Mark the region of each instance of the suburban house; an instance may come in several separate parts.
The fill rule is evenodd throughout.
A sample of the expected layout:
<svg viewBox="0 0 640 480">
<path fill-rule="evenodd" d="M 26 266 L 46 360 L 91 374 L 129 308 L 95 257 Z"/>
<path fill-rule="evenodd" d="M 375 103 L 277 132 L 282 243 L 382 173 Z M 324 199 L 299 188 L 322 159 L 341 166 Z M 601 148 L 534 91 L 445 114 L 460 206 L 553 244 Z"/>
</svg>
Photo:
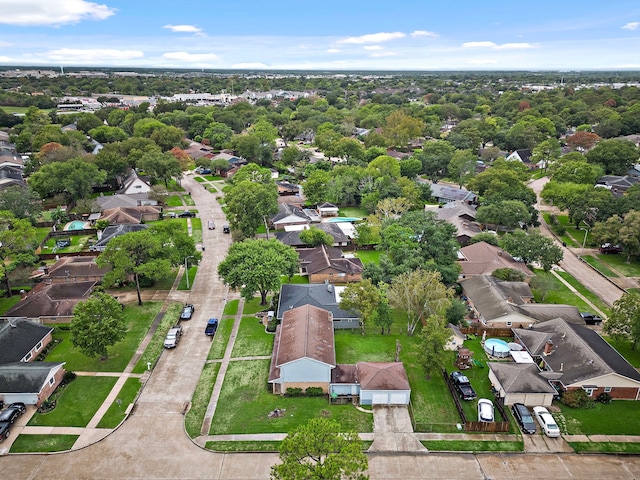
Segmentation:
<svg viewBox="0 0 640 480">
<path fill-rule="evenodd" d="M 185 153 L 187 153 L 192 159 L 197 160 L 204 158 L 211 159 L 214 155 L 214 149 L 211 147 L 195 141 L 190 141 L 188 148 L 185 149 Z"/>
<path fill-rule="evenodd" d="M 332 314 L 333 325 L 334 329 L 347 328 L 360 328 L 359 317 L 354 312 L 350 312 L 343 310 L 339 307 L 340 298 L 339 294 L 344 290 L 344 287 L 337 287 L 330 283 L 326 282 L 322 284 L 282 284 L 280 292 L 276 319 L 281 322 L 286 311 L 309 304 L 313 306 L 327 310 Z"/>
<path fill-rule="evenodd" d="M 162 207 L 147 205 L 148 206 L 125 207 L 120 207 L 102 210 L 100 219 L 109 221 L 110 225 L 125 224 L 139 224 L 145 221 L 153 221 L 159 219 L 162 211 Z"/>
<path fill-rule="evenodd" d="M 354 365 L 336 365 L 333 322 L 331 312 L 311 305 L 307 304 L 286 311 L 276 332 L 268 381 L 272 386 L 273 393 L 284 394 L 288 388 L 299 388 L 303 390 L 310 387 L 317 387 L 334 398 L 340 397 L 359 398 L 360 405 L 408 405 L 410 397 L 410 388 L 405 369 L 401 362 L 378 363 L 360 362 Z"/>
<path fill-rule="evenodd" d="M 438 184 L 429 183 L 431 190 L 431 195 L 438 203 L 442 203 L 444 204 L 458 201 L 469 204 L 475 204 L 477 201 L 477 195 L 473 192 L 467 190 L 463 188 L 456 188 L 445 184 L 437 183 Z"/>
<path fill-rule="evenodd" d="M 545 168 L 544 160 L 537 163 L 533 163 L 531 158 L 532 156 L 532 151 L 529 149 L 519 149 L 521 150 L 516 150 L 507 156 L 506 159 L 508 161 L 518 161 L 525 165 L 530 170 L 538 168 Z"/>
<path fill-rule="evenodd" d="M 64 368 L 65 362 L 35 362 L 31 363 L 15 362 L 16 363 L 0 364 L 0 398 L 7 404 L 18 402 L 39 407 L 54 391 L 63 379 L 65 372 Z"/>
<path fill-rule="evenodd" d="M 521 271 L 528 277 L 531 277 L 535 274 L 527 267 L 525 263 L 516 261 L 509 253 L 498 247 L 485 242 L 478 242 L 473 244 L 462 247 L 458 253 L 458 264 L 461 268 L 460 277 L 464 278 L 481 275 L 491 275 L 496 269 L 509 268 Z"/>
<path fill-rule="evenodd" d="M 95 262 L 97 257 L 80 256 L 76 257 L 63 257 L 50 267 L 44 267 L 42 271 L 43 275 L 38 277 L 43 281 L 53 283 L 100 282 L 104 276 L 109 270 L 108 268 L 100 268 Z"/>
<path fill-rule="evenodd" d="M 151 205 L 153 206 L 158 205 L 158 202 L 149 198 L 148 193 L 134 193 L 130 194 L 117 194 L 105 196 L 98 196 L 95 200 L 101 208 L 102 211 L 117 208 L 123 208 L 144 206 Z"/>
<path fill-rule="evenodd" d="M 313 248 L 308 248 L 296 249 L 300 258 L 301 274 L 309 276 L 309 283 L 320 283 L 327 281 L 338 283 L 343 283 L 358 282 L 362 280 L 363 264 L 360 259 L 352 256 L 345 257 L 342 251 L 338 248 L 321 245 Z"/>
<path fill-rule="evenodd" d="M 135 169 L 131 169 L 128 175 L 123 182 L 122 189 L 117 193 L 126 195 L 130 194 L 134 194 L 147 193 L 151 192 L 151 185 L 145 180 L 139 177 Z"/>
<path fill-rule="evenodd" d="M 317 208 L 318 211 L 322 217 L 334 217 L 339 215 L 339 208 L 335 205 L 328 202 L 323 203 L 318 205 Z"/>
<path fill-rule="evenodd" d="M 554 398 L 558 393 L 551 385 L 547 379 L 540 375 L 540 370 L 531 358 L 531 362 L 521 363 L 493 362 L 488 362 L 489 372 L 489 379 L 498 396 L 504 400 L 505 405 L 512 405 L 515 403 L 522 403 L 528 406 L 550 406 Z"/>
<path fill-rule="evenodd" d="M 26 188 L 27 186 L 26 182 L 23 177 L 22 169 L 17 167 L 6 165 L 2 165 L 0 168 L 0 191 L 11 186 L 18 186 Z"/>
<path fill-rule="evenodd" d="M 352 244 L 352 240 L 354 233 L 348 234 L 345 231 L 353 232 L 353 225 L 349 223 L 330 223 L 325 222 L 314 224 L 313 227 L 322 230 L 326 233 L 330 234 L 334 238 L 333 247 L 348 247 Z M 297 248 L 307 246 L 299 237 L 300 232 L 309 227 L 306 225 L 295 227 L 286 227 L 284 232 L 275 232 L 275 237 L 284 244 Z"/>
<path fill-rule="evenodd" d="M 296 195 L 300 193 L 300 186 L 284 181 L 276 181 L 275 183 L 277 187 L 278 191 L 278 195 L 285 196 Z"/>
<path fill-rule="evenodd" d="M 308 215 L 304 212 L 302 208 L 286 203 L 281 203 L 278 205 L 279 211 L 275 215 L 270 218 L 270 222 L 274 229 L 279 230 L 283 230 L 286 226 L 299 225 L 307 225 L 311 223 L 311 220 Z"/>
<path fill-rule="evenodd" d="M 144 224 L 118 224 L 114 225 L 111 225 L 104 229 L 98 241 L 90 247 L 90 251 L 95 252 L 100 252 L 104 251 L 108 242 L 112 239 L 125 234 L 144 230 L 148 228 L 148 225 Z"/>
<path fill-rule="evenodd" d="M 466 245 L 472 237 L 482 232 L 482 230 L 476 222 L 476 210 L 475 206 L 458 200 L 437 207 L 429 205 L 425 205 L 425 210 L 435 212 L 438 219 L 445 221 L 453 225 L 456 229 L 456 240 L 462 245 Z"/>
<path fill-rule="evenodd" d="M 612 175 L 606 175 L 599 178 L 596 183 L 596 187 L 606 188 L 610 190 L 614 196 L 619 197 L 623 195 L 630 188 L 636 185 L 640 185 L 640 177 L 629 175 L 622 176 Z"/>
<path fill-rule="evenodd" d="M 31 291 L 26 294 L 22 300 L 9 309 L 4 316 L 9 317 L 18 317 L 54 323 L 69 323 L 73 315 L 73 310 L 76 304 L 90 297 L 96 282 L 91 280 L 86 282 L 66 283 L 51 283 L 43 282 L 36 285 Z"/>
<path fill-rule="evenodd" d="M 10 318 L 0 324 L 0 364 L 6 364 L 18 362 L 29 362 L 35 360 L 40 352 L 51 342 L 52 336 L 53 328 L 21 318 Z"/>
</svg>

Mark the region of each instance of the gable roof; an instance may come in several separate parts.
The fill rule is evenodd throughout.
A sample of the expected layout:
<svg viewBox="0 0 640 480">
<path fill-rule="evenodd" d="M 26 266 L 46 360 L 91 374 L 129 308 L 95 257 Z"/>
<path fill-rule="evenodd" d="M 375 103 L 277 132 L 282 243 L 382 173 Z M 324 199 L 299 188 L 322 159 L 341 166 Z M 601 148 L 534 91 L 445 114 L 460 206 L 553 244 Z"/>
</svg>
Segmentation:
<svg viewBox="0 0 640 480">
<path fill-rule="evenodd" d="M 95 200 L 100 206 L 102 210 L 106 210 L 123 207 L 136 207 L 147 204 L 155 205 L 158 201 L 151 200 L 148 193 L 133 193 L 131 194 L 117 194 L 105 196 L 98 196 Z"/>
<path fill-rule="evenodd" d="M 540 371 L 535 364 L 521 364 L 501 362 L 488 362 L 489 367 L 496 377 L 504 391 L 509 394 L 518 393 L 545 393 L 556 394 L 557 392 L 550 384 L 547 380 L 540 375 Z"/>
<path fill-rule="evenodd" d="M 352 274 L 363 273 L 363 262 L 358 258 L 344 258 L 342 251 L 338 248 L 321 245 L 313 248 L 296 249 L 300 258 L 300 264 L 306 269 L 307 273 L 312 274 L 319 272 L 328 268 L 332 268 L 341 272 Z"/>
<path fill-rule="evenodd" d="M 125 207 L 120 207 L 103 210 L 101 219 L 107 220 L 112 224 L 139 224 L 145 215 L 159 215 L 161 211 L 161 207 L 146 205 L 148 206 Z"/>
<path fill-rule="evenodd" d="M 514 307 L 525 303 L 525 298 L 532 298 L 533 296 L 527 282 L 509 282 L 499 280 L 489 275 L 481 275 L 464 279 L 459 282 L 468 298 L 471 300 L 475 308 L 485 321 L 489 321 L 514 312 L 519 313 Z"/>
<path fill-rule="evenodd" d="M 57 261 L 53 266 L 49 268 L 47 276 L 51 278 L 94 276 L 103 276 L 111 269 L 107 268 L 101 268 L 95 263 L 96 257 L 80 256 L 82 257 L 64 257 Z"/>
<path fill-rule="evenodd" d="M 431 190 L 431 196 L 437 199 L 443 200 L 451 202 L 456 200 L 466 202 L 474 201 L 477 197 L 475 193 L 462 188 L 456 188 L 438 183 L 437 184 L 429 183 Z"/>
<path fill-rule="evenodd" d="M 568 322 L 582 325 L 585 323 L 577 307 L 571 305 L 555 304 L 544 304 L 533 303 L 529 304 L 519 305 L 515 308 L 525 315 L 534 319 L 540 322 L 551 320 L 557 318 L 561 318 Z"/>
<path fill-rule="evenodd" d="M 118 224 L 116 225 L 111 225 L 104 230 L 100 240 L 90 247 L 90 251 L 103 251 L 110 240 L 116 237 L 123 235 L 127 233 L 141 231 L 147 229 L 149 225 L 143 224 Z"/>
<path fill-rule="evenodd" d="M 65 283 L 40 283 L 33 289 L 27 293 L 26 297 L 12 307 L 5 315 L 7 317 L 15 317 L 36 318 L 41 317 L 72 316 L 75 305 L 80 301 L 89 297 L 96 283 L 92 281 L 85 282 Z"/>
<path fill-rule="evenodd" d="M 560 379 L 566 385 L 584 381 L 599 376 L 615 373 L 640 383 L 640 373 L 632 366 L 610 345 L 596 332 L 584 326 L 569 323 L 559 318 L 536 324 L 534 329 L 511 329 L 532 356 L 541 356 L 549 367 L 551 371 L 543 371 L 542 375 L 548 378 Z M 544 348 L 548 341 L 553 344 L 552 354 L 544 355 Z"/>
<path fill-rule="evenodd" d="M 0 365 L 0 394 L 15 393 L 39 393 L 43 387 L 52 370 L 61 368 L 66 362 L 17 362 Z"/>
<path fill-rule="evenodd" d="M 129 172 L 123 183 L 120 193 L 125 193 L 135 182 L 143 184 L 150 189 L 151 187 L 150 183 L 145 179 L 139 176 L 136 170 L 132 168 Z"/>
<path fill-rule="evenodd" d="M 8 322 L 0 323 L 0 364 L 5 364 L 15 362 L 19 362 L 41 341 L 54 329 L 22 318 L 9 320 Z"/>
<path fill-rule="evenodd" d="M 410 390 L 410 386 L 408 380 L 405 369 L 402 362 L 359 362 L 356 364 L 358 380 L 360 384 L 361 390 Z"/>
<path fill-rule="evenodd" d="M 314 224 L 313 227 L 321 230 L 333 236 L 335 244 L 341 244 L 349 241 L 350 239 L 337 223 L 322 222 L 324 223 Z M 306 245 L 299 237 L 301 230 L 295 230 L 293 231 L 276 232 L 275 237 L 284 244 L 295 247 L 303 247 Z"/>
<path fill-rule="evenodd" d="M 340 309 L 339 304 L 339 297 L 336 291 L 341 289 L 331 284 L 283 284 L 280 291 L 278 307 L 278 319 L 282 319 L 286 311 L 300 306 L 309 304 L 330 311 L 334 320 L 347 319 L 353 320 L 360 318 L 354 313 Z"/>
<path fill-rule="evenodd" d="M 291 216 L 299 217 L 301 222 L 310 222 L 310 218 L 305 214 L 302 208 L 286 203 L 281 203 L 278 205 L 279 211 L 275 215 L 271 217 L 271 222 L 275 224 Z"/>
<path fill-rule="evenodd" d="M 477 275 L 490 274 L 494 271 L 501 268 L 510 268 L 518 270 L 529 276 L 534 276 L 533 272 L 522 262 L 516 262 L 510 254 L 499 247 L 495 246 L 483 241 L 468 245 L 459 250 L 460 256 L 460 260 L 459 264 L 463 275 Z"/>
</svg>

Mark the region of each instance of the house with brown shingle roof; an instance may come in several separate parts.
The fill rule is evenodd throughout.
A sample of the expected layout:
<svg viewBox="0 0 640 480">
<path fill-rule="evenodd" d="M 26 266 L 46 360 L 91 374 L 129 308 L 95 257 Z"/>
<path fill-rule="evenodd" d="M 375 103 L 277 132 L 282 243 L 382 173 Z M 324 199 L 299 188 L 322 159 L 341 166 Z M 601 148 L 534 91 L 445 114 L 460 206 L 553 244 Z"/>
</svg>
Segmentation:
<svg viewBox="0 0 640 480">
<path fill-rule="evenodd" d="M 64 257 L 59 260 L 51 267 L 45 268 L 44 273 L 40 278 L 44 281 L 52 283 L 63 283 L 86 282 L 90 281 L 95 282 L 100 282 L 104 276 L 109 270 L 109 268 L 99 268 L 95 261 L 97 257 L 77 256 L 79 257 Z"/>
<path fill-rule="evenodd" d="M 458 264 L 461 268 L 460 277 L 464 278 L 481 275 L 491 275 L 496 269 L 509 268 L 520 271 L 528 277 L 532 277 L 535 274 L 522 262 L 517 262 L 510 254 L 499 247 L 490 244 L 486 242 L 478 242 L 473 244 L 462 247 L 459 251 L 458 260 Z"/>
<path fill-rule="evenodd" d="M 129 207 L 120 207 L 103 210 L 100 219 L 109 221 L 110 225 L 123 224 L 139 224 L 145 221 L 150 221 L 159 220 L 162 207 L 147 205 L 145 206 Z"/>
<path fill-rule="evenodd" d="M 362 280 L 363 264 L 359 258 L 353 257 L 345 257 L 339 248 L 331 247 L 321 245 L 313 248 L 308 248 L 296 249 L 300 258 L 301 274 L 309 276 L 309 283 L 322 283 L 326 281 L 334 283 L 345 283 L 358 282 Z"/>
<path fill-rule="evenodd" d="M 67 323 L 72 319 L 74 306 L 81 301 L 89 298 L 96 283 L 94 280 L 89 282 L 65 283 L 40 283 L 34 288 L 19 302 L 12 307 L 4 316 L 9 317 L 20 317 L 30 319 L 46 320 L 52 323 Z"/>
</svg>

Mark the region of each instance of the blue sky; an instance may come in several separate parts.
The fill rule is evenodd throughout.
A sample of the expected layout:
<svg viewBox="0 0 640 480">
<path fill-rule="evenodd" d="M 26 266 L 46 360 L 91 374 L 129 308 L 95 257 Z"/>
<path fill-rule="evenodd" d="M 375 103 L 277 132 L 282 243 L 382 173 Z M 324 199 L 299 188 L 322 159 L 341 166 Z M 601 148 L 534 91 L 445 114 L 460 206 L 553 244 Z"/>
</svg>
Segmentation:
<svg viewBox="0 0 640 480">
<path fill-rule="evenodd" d="M 534 2 L 462 0 L 458 1 L 369 0 L 365 1 L 341 0 L 308 1 L 270 0 L 183 0 L 179 1 L 155 0 L 0 0 L 0 65 L 26 65 L 203 68 L 212 69 L 245 68 L 333 70 L 511 70 L 640 69 L 640 2 L 623 0 L 608 1 L 540 0 Z"/>
</svg>

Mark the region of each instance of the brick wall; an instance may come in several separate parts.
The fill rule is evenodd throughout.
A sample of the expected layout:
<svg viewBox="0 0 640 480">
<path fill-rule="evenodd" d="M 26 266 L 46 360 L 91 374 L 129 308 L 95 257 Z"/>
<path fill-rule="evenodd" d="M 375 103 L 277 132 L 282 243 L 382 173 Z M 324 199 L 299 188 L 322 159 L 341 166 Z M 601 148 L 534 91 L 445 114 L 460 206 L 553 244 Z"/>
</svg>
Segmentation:
<svg viewBox="0 0 640 480">
<path fill-rule="evenodd" d="M 38 399 L 38 403 L 35 405 L 38 407 L 46 400 L 47 400 L 63 379 L 65 372 L 65 368 L 61 368 L 54 376 L 54 381 L 52 385 L 47 384 L 42 390 L 39 395 Z"/>
</svg>

